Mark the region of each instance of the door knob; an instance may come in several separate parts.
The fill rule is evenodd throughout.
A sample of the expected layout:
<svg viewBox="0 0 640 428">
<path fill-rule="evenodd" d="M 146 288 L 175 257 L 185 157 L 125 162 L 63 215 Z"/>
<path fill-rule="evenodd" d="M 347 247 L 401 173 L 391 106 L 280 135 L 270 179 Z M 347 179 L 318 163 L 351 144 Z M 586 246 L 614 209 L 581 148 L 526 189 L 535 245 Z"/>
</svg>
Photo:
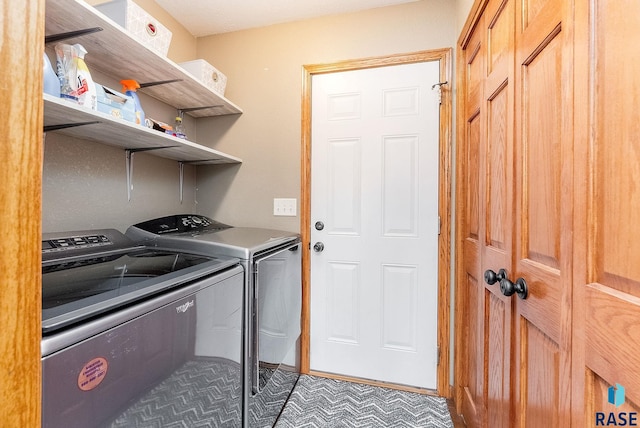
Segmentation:
<svg viewBox="0 0 640 428">
<path fill-rule="evenodd" d="M 508 297 L 514 295 L 512 294 L 517 294 L 519 298 L 524 299 L 528 298 L 528 288 L 526 282 L 523 278 L 518 278 L 515 283 L 506 278 L 500 280 L 500 287 L 501 291 L 504 295 Z"/>
<path fill-rule="evenodd" d="M 317 221 L 315 224 L 315 229 L 319 231 L 323 230 L 325 225 L 324 224 L 322 221 Z"/>
<path fill-rule="evenodd" d="M 495 283 L 507 278 L 508 274 L 506 270 L 504 269 L 500 269 L 497 273 L 490 269 L 484 272 L 484 279 L 487 284 L 491 285 L 495 284 Z"/>
<path fill-rule="evenodd" d="M 324 249 L 324 244 L 322 242 L 318 242 L 314 244 L 313 248 L 315 252 L 322 252 Z"/>
</svg>

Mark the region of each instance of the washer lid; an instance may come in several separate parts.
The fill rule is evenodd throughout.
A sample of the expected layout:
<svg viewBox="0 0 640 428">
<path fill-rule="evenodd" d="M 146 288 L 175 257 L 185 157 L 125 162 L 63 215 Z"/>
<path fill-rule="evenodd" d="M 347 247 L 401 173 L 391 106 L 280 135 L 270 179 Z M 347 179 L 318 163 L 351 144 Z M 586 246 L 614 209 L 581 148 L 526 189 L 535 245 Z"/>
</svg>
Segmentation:
<svg viewBox="0 0 640 428">
<path fill-rule="evenodd" d="M 83 320 L 186 284 L 238 264 L 238 259 L 201 256 L 175 251 L 141 248 L 112 253 L 101 253 L 46 262 L 42 266 L 42 327 L 45 334 L 65 327 Z"/>
</svg>

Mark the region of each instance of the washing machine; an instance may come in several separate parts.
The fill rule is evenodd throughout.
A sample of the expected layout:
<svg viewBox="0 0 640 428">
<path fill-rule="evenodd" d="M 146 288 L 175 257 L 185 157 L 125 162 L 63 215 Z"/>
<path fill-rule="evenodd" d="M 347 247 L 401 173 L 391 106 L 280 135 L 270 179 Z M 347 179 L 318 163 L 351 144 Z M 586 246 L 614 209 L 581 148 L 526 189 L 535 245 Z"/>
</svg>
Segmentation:
<svg viewBox="0 0 640 428">
<path fill-rule="evenodd" d="M 165 247 L 140 245 L 113 228 L 44 234 L 42 241 L 42 426 L 49 428 L 127 427 L 172 426 L 242 427 L 243 402 L 243 350 L 244 271 L 236 258 L 208 256 Z"/>
</svg>

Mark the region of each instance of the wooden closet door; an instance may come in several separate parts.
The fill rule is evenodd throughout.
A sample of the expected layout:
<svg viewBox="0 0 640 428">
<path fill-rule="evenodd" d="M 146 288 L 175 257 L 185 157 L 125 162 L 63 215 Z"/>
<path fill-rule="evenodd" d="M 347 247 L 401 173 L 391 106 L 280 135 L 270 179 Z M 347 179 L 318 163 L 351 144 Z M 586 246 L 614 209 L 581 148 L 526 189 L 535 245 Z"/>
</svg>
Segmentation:
<svg viewBox="0 0 640 428">
<path fill-rule="evenodd" d="M 526 282 L 528 293 L 527 297 L 514 295 L 514 389 L 513 400 L 517 426 L 542 427 L 570 427 L 571 386 L 570 381 L 571 357 L 572 230 L 573 139 L 572 134 L 572 44 L 569 0 L 518 0 L 516 11 L 516 139 L 515 239 L 514 246 L 516 259 L 512 282 L 520 278 Z"/>
<path fill-rule="evenodd" d="M 640 60 L 637 42 L 640 38 L 640 2 L 633 0 L 612 2 L 585 2 L 576 9 L 576 106 L 584 106 L 576 120 L 576 138 L 580 143 L 576 150 L 576 203 L 587 209 L 576 211 L 576 241 L 575 296 L 574 385 L 578 426 L 611 426 L 616 425 L 637 426 L 640 422 L 640 131 L 638 121 L 640 106 Z"/>
<path fill-rule="evenodd" d="M 505 426 L 558 427 L 570 425 L 571 383 L 572 200 L 573 156 L 571 93 L 572 44 L 569 0 L 490 0 L 476 3 L 481 14 L 463 46 L 465 80 L 462 84 L 465 126 L 461 151 L 463 186 L 460 190 L 464 206 L 461 210 L 462 253 L 460 292 L 461 323 L 466 323 L 459 344 L 462 349 L 459 398 L 461 410 L 469 426 Z M 507 271 L 506 281 L 489 284 L 483 276 L 489 271 L 498 272 L 502 268 Z M 528 293 L 515 293 L 522 280 L 527 284 Z"/>
<path fill-rule="evenodd" d="M 462 411 L 469 426 L 508 427 L 510 422 L 510 378 L 512 301 L 501 293 L 499 282 L 485 279 L 485 271 L 495 275 L 502 269 L 510 270 L 512 265 L 513 209 L 513 54 L 514 2 L 510 0 L 490 0 L 464 50 L 466 80 L 464 112 L 465 130 L 463 151 L 466 166 L 462 172 L 465 189 L 463 240 L 464 313 L 459 321 L 465 325 L 465 333 L 461 342 L 463 361 L 459 367 L 463 378 L 461 396 Z"/>
<path fill-rule="evenodd" d="M 486 29 L 486 65 L 487 75 L 484 82 L 483 102 L 486 116 L 480 155 L 482 162 L 480 184 L 483 188 L 483 198 L 481 204 L 481 261 L 480 265 L 481 285 L 480 301 L 484 308 L 484 328 L 481 333 L 484 349 L 486 412 L 482 425 L 492 427 L 510 427 L 512 416 L 510 401 L 512 395 L 511 378 L 513 299 L 502 294 L 499 281 L 494 282 L 491 276 L 503 270 L 510 276 L 513 261 L 514 163 L 513 137 L 514 111 L 514 0 L 490 0 L 484 13 Z"/>
<path fill-rule="evenodd" d="M 459 68 L 463 78 L 459 80 L 459 90 L 463 95 L 459 107 L 462 112 L 459 116 L 463 126 L 459 127 L 462 135 L 458 144 L 458 193 L 459 197 L 458 210 L 458 241 L 456 319 L 456 401 L 459 413 L 463 415 L 468 426 L 472 428 L 480 425 L 486 400 L 484 394 L 484 342 L 483 338 L 484 314 L 484 306 L 481 299 L 484 294 L 483 280 L 480 271 L 480 240 L 481 232 L 480 221 L 481 217 L 480 202 L 484 197 L 484 188 L 480 182 L 480 166 L 481 138 L 484 127 L 482 123 L 485 115 L 483 105 L 483 83 L 486 76 L 485 61 L 484 18 L 480 17 L 476 31 L 472 33 L 459 56 Z"/>
</svg>

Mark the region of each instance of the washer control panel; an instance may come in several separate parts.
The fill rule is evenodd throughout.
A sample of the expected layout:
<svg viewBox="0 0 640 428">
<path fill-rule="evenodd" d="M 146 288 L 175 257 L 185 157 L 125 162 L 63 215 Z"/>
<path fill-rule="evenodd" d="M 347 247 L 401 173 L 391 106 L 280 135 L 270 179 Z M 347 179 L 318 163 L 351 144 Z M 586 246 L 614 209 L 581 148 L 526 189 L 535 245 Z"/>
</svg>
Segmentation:
<svg viewBox="0 0 640 428">
<path fill-rule="evenodd" d="M 44 240 L 42 242 L 42 252 L 46 253 L 82 249 L 105 246 L 112 245 L 111 240 L 105 235 L 94 235 L 76 236 Z"/>
<path fill-rule="evenodd" d="M 42 259 L 43 263 L 65 258 L 115 252 L 125 249 L 129 249 L 140 246 L 116 229 L 95 229 L 93 230 L 86 230 L 55 232 L 43 233 L 41 241 L 42 245 Z"/>
</svg>

